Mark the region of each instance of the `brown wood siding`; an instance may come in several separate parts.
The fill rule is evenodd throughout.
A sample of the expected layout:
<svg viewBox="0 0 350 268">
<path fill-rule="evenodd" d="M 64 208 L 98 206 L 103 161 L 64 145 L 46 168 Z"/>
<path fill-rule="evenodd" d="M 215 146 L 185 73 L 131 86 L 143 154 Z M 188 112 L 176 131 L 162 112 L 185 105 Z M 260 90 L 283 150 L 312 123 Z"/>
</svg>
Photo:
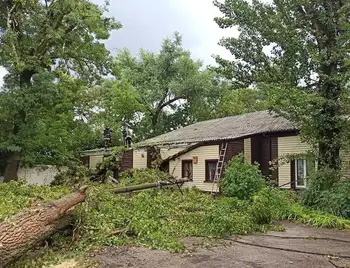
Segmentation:
<svg viewBox="0 0 350 268">
<path fill-rule="evenodd" d="M 290 187 L 293 189 L 297 188 L 296 187 L 295 174 L 295 160 L 292 160 L 290 163 L 291 179 L 291 183 Z"/>
<path fill-rule="evenodd" d="M 251 152 L 252 164 L 256 163 L 256 162 L 260 164 L 261 162 L 261 154 L 260 156 L 261 148 L 261 136 L 253 136 L 251 139 Z"/>
<path fill-rule="evenodd" d="M 258 135 L 251 138 L 251 145 L 252 163 L 257 162 L 260 166 L 261 171 L 263 176 L 267 177 L 271 177 L 273 179 L 278 179 L 278 171 L 271 172 L 270 167 L 270 161 L 278 157 L 278 136 L 270 135 L 268 136 Z"/>
<path fill-rule="evenodd" d="M 122 158 L 120 170 L 122 171 L 126 171 L 133 168 L 133 150 L 130 150 L 123 153 Z"/>
<path fill-rule="evenodd" d="M 224 166 L 222 172 L 224 175 L 225 167 L 230 161 L 233 158 L 239 154 L 244 152 L 244 139 L 240 139 L 242 140 L 235 140 L 227 141 L 228 145 L 227 146 L 226 154 L 224 160 Z M 220 153 L 222 144 L 220 144 L 219 149 L 219 155 Z M 225 143 L 224 141 L 223 143 Z"/>
<path fill-rule="evenodd" d="M 263 176 L 268 177 L 270 177 L 271 173 L 269 163 L 271 159 L 271 146 L 270 148 L 271 141 L 269 137 L 261 137 L 260 142 L 261 140 L 260 155 L 260 168 Z"/>
<path fill-rule="evenodd" d="M 271 161 L 277 159 L 278 157 L 278 137 L 271 137 Z M 271 171 L 271 173 L 272 179 L 278 182 L 278 166 L 276 169 Z"/>
<path fill-rule="evenodd" d="M 147 168 L 152 168 L 152 162 L 156 159 L 157 153 L 156 149 L 154 147 L 150 147 L 148 148 L 147 149 Z"/>
</svg>

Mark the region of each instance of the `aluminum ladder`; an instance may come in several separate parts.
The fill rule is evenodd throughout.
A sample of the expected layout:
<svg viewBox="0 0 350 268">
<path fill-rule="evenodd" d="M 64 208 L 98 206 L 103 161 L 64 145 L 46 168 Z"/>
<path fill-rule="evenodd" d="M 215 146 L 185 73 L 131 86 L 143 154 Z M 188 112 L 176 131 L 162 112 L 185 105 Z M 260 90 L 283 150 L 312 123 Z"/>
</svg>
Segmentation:
<svg viewBox="0 0 350 268">
<path fill-rule="evenodd" d="M 214 195 L 216 195 L 218 191 L 218 183 L 221 177 L 224 164 L 224 162 L 228 145 L 227 141 L 226 143 L 222 143 L 219 156 L 219 160 L 217 163 L 217 164 L 214 177 L 211 194 Z"/>
</svg>

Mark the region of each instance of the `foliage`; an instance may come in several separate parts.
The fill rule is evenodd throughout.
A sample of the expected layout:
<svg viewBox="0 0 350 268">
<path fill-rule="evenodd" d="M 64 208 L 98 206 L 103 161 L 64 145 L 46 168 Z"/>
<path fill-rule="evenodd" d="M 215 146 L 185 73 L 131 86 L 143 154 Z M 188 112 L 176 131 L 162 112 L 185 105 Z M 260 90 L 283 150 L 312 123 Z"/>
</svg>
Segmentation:
<svg viewBox="0 0 350 268">
<path fill-rule="evenodd" d="M 301 193 L 301 200 L 302 204 L 306 206 L 311 208 L 320 210 L 345 218 L 350 219 L 350 198 L 349 194 L 350 188 L 350 181 L 346 179 L 342 180 L 339 171 L 338 173 L 333 170 L 323 170 L 313 173 L 308 179 L 308 188 Z"/>
<path fill-rule="evenodd" d="M 340 169 L 340 161 L 339 152 L 342 142 L 342 138 L 346 136 L 345 128 L 349 125 L 343 115 L 347 115 L 348 104 L 349 56 L 350 49 L 348 45 L 350 24 L 348 20 L 349 6 L 345 1 L 300 0 L 292 1 L 287 0 L 277 1 L 270 1 L 227 0 L 214 2 L 224 16 L 215 19 L 218 25 L 222 28 L 238 27 L 240 36 L 223 38 L 220 43 L 233 54 L 234 60 L 230 61 L 217 57 L 218 69 L 228 80 L 232 82 L 235 88 L 260 87 L 268 88 L 272 97 L 271 109 L 281 112 L 289 119 L 296 122 L 309 140 L 319 147 L 319 155 L 320 165 L 336 169 Z"/>
<path fill-rule="evenodd" d="M 262 223 L 267 224 L 271 222 L 271 220 L 290 220 L 316 227 L 346 229 L 350 229 L 350 220 L 344 219 L 323 211 L 325 210 L 320 207 L 316 210 L 305 208 L 300 203 L 296 202 L 297 198 L 292 193 L 278 189 L 268 188 L 263 188 L 258 194 L 253 197 L 253 201 L 251 206 L 249 209 L 252 216 L 255 222 L 262 224 Z"/>
<path fill-rule="evenodd" d="M 221 117 L 237 115 L 257 111 L 268 110 L 268 102 L 264 99 L 266 95 L 264 91 L 257 89 L 241 88 L 243 89 L 227 89 L 222 91 L 220 95 L 218 108 L 216 112 L 216 116 Z"/>
<path fill-rule="evenodd" d="M 331 228 L 346 229 L 350 229 L 350 221 L 336 216 L 335 215 L 316 210 L 308 209 L 297 203 L 291 205 L 290 210 L 282 219 L 286 219 L 296 221 L 297 223 L 301 223 L 309 225 L 315 227 Z"/>
<path fill-rule="evenodd" d="M 221 190 L 223 195 L 229 197 L 236 197 L 243 200 L 245 199 L 249 199 L 262 188 L 265 184 L 264 180 L 258 166 L 249 164 L 244 162 L 244 158 L 242 153 L 234 158 L 228 165 L 225 170 L 224 176 L 220 183 Z"/>
<path fill-rule="evenodd" d="M 8 183 L 0 183 L 0 222 L 8 218 L 22 210 L 22 209 L 34 206 L 39 203 L 43 203 L 47 201 L 56 199 L 61 197 L 64 195 L 69 193 L 69 188 L 61 186 L 59 187 L 35 186 L 25 186 L 23 181 L 12 181 Z"/>
<path fill-rule="evenodd" d="M 141 50 L 138 57 L 133 56 L 128 50 L 121 50 L 114 59 L 114 74 L 117 79 L 107 83 L 104 89 L 107 94 L 102 95 L 104 104 L 105 114 L 112 115 L 128 124 L 134 130 L 137 140 L 161 134 L 191 123 L 197 120 L 202 120 L 211 116 L 208 111 L 212 111 L 215 106 L 217 99 L 216 93 L 219 89 L 214 72 L 202 68 L 202 63 L 192 59 L 190 53 L 182 47 L 182 37 L 176 32 L 173 37 L 165 39 L 159 52 L 155 53 Z M 117 106 L 115 100 L 119 101 Z"/>
<path fill-rule="evenodd" d="M 76 219 L 72 236 L 61 233 L 56 234 L 52 239 L 52 244 L 50 248 L 41 249 L 41 255 L 34 259 L 29 257 L 17 263 L 15 267 L 28 267 L 29 263 L 33 267 L 39 267 L 43 264 L 49 265 L 66 258 L 70 258 L 101 246 L 112 245 L 137 245 L 177 252 L 185 250 L 181 238 L 189 236 L 198 236 L 212 238 L 219 238 L 236 234 L 246 234 L 259 231 L 265 231 L 273 227 L 270 220 L 290 219 L 317 227 L 350 228 L 350 221 L 328 214 L 304 208 L 296 202 L 295 196 L 287 191 L 264 187 L 249 200 L 241 200 L 235 197 L 223 197 L 216 199 L 196 189 L 184 189 L 184 196 L 176 188 L 162 189 L 151 189 L 130 195 L 116 195 L 110 191 L 115 185 L 90 183 L 87 198 L 85 202 L 77 206 L 73 212 Z M 33 199 L 43 202 L 49 199 L 55 199 L 69 192 L 68 187 L 25 186 L 18 182 L 13 182 L 6 184 L 0 184 L 0 221 L 33 204 Z M 135 183 L 143 182 L 145 177 L 159 180 L 164 179 L 160 173 L 158 179 L 154 176 L 158 172 L 151 170 L 143 170 L 138 173 L 133 170 Z"/>
<path fill-rule="evenodd" d="M 125 172 L 121 173 L 120 178 L 120 185 L 123 186 L 128 186 L 141 184 L 146 183 L 150 183 L 160 181 L 166 181 L 172 179 L 171 175 L 168 173 L 163 172 L 156 169 L 132 169 Z"/>
<path fill-rule="evenodd" d="M 0 149 L 4 150 L 9 153 L 9 167 L 5 173 L 5 181 L 16 178 L 18 162 L 22 158 L 23 164 L 44 163 L 50 162 L 56 164 L 67 163 L 81 147 L 80 140 L 84 135 L 89 142 L 94 139 L 90 129 L 80 121 L 76 121 L 76 116 L 82 105 L 81 100 L 87 85 L 94 83 L 102 75 L 107 74 L 110 68 L 109 52 L 101 41 L 107 39 L 111 30 L 120 28 L 120 24 L 115 22 L 113 18 L 104 17 L 104 8 L 100 7 L 88 0 L 68 1 L 63 0 L 53 1 L 21 1 L 8 1 L 1 6 L 0 25 L 0 65 L 5 67 L 8 72 L 3 89 L 0 93 Z"/>
<path fill-rule="evenodd" d="M 52 186 L 56 186 L 60 185 L 71 186 L 78 184 L 82 184 L 87 183 L 89 175 L 89 171 L 87 167 L 82 165 L 79 163 L 74 163 L 67 168 L 67 170 L 65 170 L 56 175 L 54 179 L 51 183 Z"/>
</svg>

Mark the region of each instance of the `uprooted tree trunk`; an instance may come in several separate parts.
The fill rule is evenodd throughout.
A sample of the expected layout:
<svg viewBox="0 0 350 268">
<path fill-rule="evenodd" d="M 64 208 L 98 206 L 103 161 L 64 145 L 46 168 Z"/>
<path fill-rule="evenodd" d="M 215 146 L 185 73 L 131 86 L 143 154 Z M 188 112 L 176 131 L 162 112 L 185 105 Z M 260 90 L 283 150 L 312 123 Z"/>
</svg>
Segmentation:
<svg viewBox="0 0 350 268">
<path fill-rule="evenodd" d="M 77 191 L 52 202 L 47 203 L 20 213 L 0 223 L 0 267 L 6 267 L 11 262 L 24 255 L 27 251 L 59 230 L 67 227 L 72 222 L 72 218 L 70 212 L 74 207 L 76 205 L 85 200 L 87 186 L 84 186 Z"/>
<path fill-rule="evenodd" d="M 160 181 L 152 183 L 147 183 L 133 186 L 118 188 L 112 190 L 112 192 L 116 194 L 132 192 L 134 191 L 152 188 L 162 187 L 169 186 L 177 184 L 182 184 L 186 182 L 190 182 L 191 180 L 187 178 L 181 178 L 183 179 L 178 179 L 166 181 Z"/>
</svg>

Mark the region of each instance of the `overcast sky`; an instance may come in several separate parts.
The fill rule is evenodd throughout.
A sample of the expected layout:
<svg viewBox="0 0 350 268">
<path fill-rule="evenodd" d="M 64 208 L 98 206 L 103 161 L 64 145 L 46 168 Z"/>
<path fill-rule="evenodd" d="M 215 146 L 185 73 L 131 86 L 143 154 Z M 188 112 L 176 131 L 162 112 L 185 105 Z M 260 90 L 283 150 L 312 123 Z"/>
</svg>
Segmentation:
<svg viewBox="0 0 350 268">
<path fill-rule="evenodd" d="M 217 45 L 218 41 L 224 36 L 237 36 L 237 31 L 233 29 L 221 30 L 213 20 L 215 16 L 220 16 L 218 9 L 212 4 L 212 0 L 126 0 L 111 0 L 110 14 L 123 24 L 123 28 L 113 32 L 110 38 L 107 42 L 107 47 L 114 55 L 119 48 L 127 48 L 133 53 L 138 53 L 140 48 L 144 48 L 148 50 L 155 51 L 159 50 L 163 39 L 177 31 L 183 36 L 183 44 L 185 48 L 191 51 L 193 58 L 202 60 L 206 65 L 215 63 L 211 55 L 218 54 L 226 58 L 230 57 L 229 52 Z M 2 82 L 2 78 L 5 73 L 4 69 L 0 66 L 0 85 Z M 93 0 L 95 3 L 102 4 L 104 0 Z"/>
</svg>

